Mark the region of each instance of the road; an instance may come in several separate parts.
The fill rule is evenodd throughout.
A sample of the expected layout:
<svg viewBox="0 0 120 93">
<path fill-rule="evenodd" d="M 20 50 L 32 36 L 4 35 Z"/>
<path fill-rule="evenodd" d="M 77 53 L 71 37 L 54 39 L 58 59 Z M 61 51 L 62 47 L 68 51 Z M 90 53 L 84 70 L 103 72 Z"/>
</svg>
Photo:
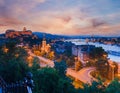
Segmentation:
<svg viewBox="0 0 120 93">
<path fill-rule="evenodd" d="M 40 56 L 36 56 L 35 54 L 30 51 L 29 50 L 28 54 L 34 57 L 35 57 L 39 58 L 40 62 L 40 66 L 42 67 L 46 67 L 46 66 L 50 67 L 54 67 L 54 62 L 53 61 L 46 58 Z"/>
<path fill-rule="evenodd" d="M 87 67 L 89 68 L 84 68 L 79 71 L 76 72 L 76 71 L 70 68 L 67 68 L 67 70 L 66 74 L 73 77 L 74 78 L 83 82 L 84 83 L 90 83 L 91 85 L 91 81 L 94 80 L 95 80 L 90 74 L 90 72 L 94 71 L 96 69 L 93 67 Z M 53 61 L 43 57 L 39 56 L 37 56 L 30 51 L 28 53 L 32 56 L 37 57 L 41 60 L 40 65 L 40 66 L 44 67 L 48 66 L 53 68 L 54 66 L 54 62 Z"/>
<path fill-rule="evenodd" d="M 79 71 L 75 72 L 77 71 L 73 70 L 70 68 L 67 69 L 67 73 L 66 74 L 71 76 L 78 80 L 82 81 L 83 83 L 87 83 L 91 84 L 92 79 L 93 80 L 97 80 L 91 76 L 90 73 L 91 72 L 95 70 L 95 68 L 93 67 L 86 67 L 88 68 L 84 68 Z"/>
</svg>

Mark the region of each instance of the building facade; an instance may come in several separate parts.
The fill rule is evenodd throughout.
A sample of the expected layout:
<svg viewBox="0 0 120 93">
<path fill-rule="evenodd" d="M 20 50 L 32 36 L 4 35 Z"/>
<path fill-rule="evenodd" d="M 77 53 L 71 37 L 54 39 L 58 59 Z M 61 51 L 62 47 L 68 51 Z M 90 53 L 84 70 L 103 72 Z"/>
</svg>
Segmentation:
<svg viewBox="0 0 120 93">
<path fill-rule="evenodd" d="M 26 35 L 32 36 L 30 35 L 32 35 L 32 31 L 30 30 L 26 30 L 26 26 L 25 28 L 24 26 L 23 31 L 19 31 L 11 30 L 7 30 L 5 33 L 5 37 L 8 38 L 15 38 L 19 36 Z"/>
<path fill-rule="evenodd" d="M 50 52 L 51 48 L 50 44 L 47 44 L 47 43 L 45 38 L 43 38 L 41 49 L 41 52 L 46 52 L 46 53 Z"/>
<path fill-rule="evenodd" d="M 83 64 L 89 61 L 89 56 L 90 58 L 89 54 L 92 50 L 93 49 L 96 47 L 93 45 L 76 45 L 78 46 L 74 45 L 72 48 L 72 54 L 75 56 L 77 56 L 78 60 L 82 62 Z"/>
</svg>

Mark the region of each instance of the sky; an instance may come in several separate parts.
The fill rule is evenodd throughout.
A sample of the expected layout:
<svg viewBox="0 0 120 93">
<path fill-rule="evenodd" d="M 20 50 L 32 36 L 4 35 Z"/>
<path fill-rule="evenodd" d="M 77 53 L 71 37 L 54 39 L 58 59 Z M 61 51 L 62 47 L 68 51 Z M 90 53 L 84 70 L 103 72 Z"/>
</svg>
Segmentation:
<svg viewBox="0 0 120 93">
<path fill-rule="evenodd" d="M 2 33 L 6 31 L 8 29 L 22 30 L 24 26 L 28 29 L 33 31 L 50 33 L 54 34 L 71 35 L 95 35 L 114 36 L 120 36 L 120 0 L 0 0 L 0 33 Z"/>
</svg>

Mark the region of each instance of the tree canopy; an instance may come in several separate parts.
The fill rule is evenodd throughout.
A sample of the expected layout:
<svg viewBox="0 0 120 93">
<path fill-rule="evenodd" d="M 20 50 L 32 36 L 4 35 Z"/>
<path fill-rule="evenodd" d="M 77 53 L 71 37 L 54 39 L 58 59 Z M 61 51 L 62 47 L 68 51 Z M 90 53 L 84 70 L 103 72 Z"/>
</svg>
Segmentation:
<svg viewBox="0 0 120 93">
<path fill-rule="evenodd" d="M 0 48 L 0 74 L 4 79 L 6 82 L 15 82 L 21 80 L 22 80 L 25 75 L 28 70 L 29 72 L 29 68 L 28 65 L 26 61 L 27 56 L 27 52 L 22 48 L 17 47 L 16 48 L 15 43 L 11 42 L 9 43 L 8 44 L 7 42 L 6 47 L 8 50 L 6 53 L 4 50 L 4 46 Z"/>
<path fill-rule="evenodd" d="M 35 93 L 77 93 L 74 91 L 76 91 L 70 82 L 66 80 L 62 77 L 61 77 L 57 71 L 58 70 L 56 70 L 52 68 L 45 68 L 38 70 L 35 75 L 34 77 L 36 86 L 35 91 Z"/>
</svg>

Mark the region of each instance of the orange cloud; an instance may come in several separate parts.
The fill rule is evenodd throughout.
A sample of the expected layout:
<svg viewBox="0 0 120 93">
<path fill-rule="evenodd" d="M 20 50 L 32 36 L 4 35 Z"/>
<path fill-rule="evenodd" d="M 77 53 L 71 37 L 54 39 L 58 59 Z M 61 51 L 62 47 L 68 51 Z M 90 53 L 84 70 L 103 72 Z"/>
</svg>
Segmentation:
<svg viewBox="0 0 120 93">
<path fill-rule="evenodd" d="M 11 1 L 7 7 L 6 5 L 8 4 L 9 0 L 0 0 L 0 24 L 8 25 L 5 28 L 5 30 L 11 28 L 19 29 L 25 26 L 34 31 L 42 31 L 57 34 L 76 35 L 81 34 L 79 35 L 88 34 L 92 34 L 111 35 L 116 33 L 120 30 L 119 23 L 120 21 L 118 21 L 120 15 L 119 13 L 115 14 L 116 13 L 105 15 L 94 15 L 90 15 L 90 12 L 88 8 L 81 9 L 81 7 L 79 6 L 60 8 L 62 9 L 56 9 L 54 8 L 50 10 L 51 9 L 42 9 L 35 11 L 34 11 L 36 7 L 40 7 L 42 3 L 43 4 L 48 1 L 53 1 L 51 0 L 11 0 Z M 59 0 L 55 0 L 57 3 L 58 1 L 61 2 Z M 43 8 L 47 8 L 45 7 L 43 6 Z"/>
</svg>

